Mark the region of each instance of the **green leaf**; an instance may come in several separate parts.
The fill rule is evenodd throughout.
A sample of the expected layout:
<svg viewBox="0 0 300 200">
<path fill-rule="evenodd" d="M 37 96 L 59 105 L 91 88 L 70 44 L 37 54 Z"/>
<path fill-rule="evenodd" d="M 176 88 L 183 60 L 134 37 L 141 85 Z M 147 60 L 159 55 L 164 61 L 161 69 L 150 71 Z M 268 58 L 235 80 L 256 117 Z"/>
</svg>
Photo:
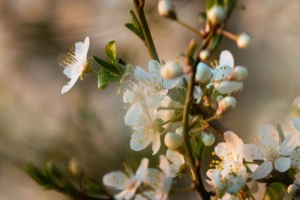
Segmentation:
<svg viewBox="0 0 300 200">
<path fill-rule="evenodd" d="M 220 94 L 216 89 L 213 94 L 213 99 L 216 99 Z"/>
<path fill-rule="evenodd" d="M 134 12 L 135 11 L 130 10 L 129 12 L 131 16 L 132 22 L 133 23 L 126 23 L 125 26 L 135 34 L 143 41 L 145 41 L 145 39 L 143 31 L 141 26 Z"/>
<path fill-rule="evenodd" d="M 183 86 L 187 91 L 188 87 L 188 83 L 186 79 L 187 78 L 183 78 Z"/>
<path fill-rule="evenodd" d="M 127 82 L 126 81 L 128 77 L 128 75 L 130 75 L 133 71 L 133 66 L 131 64 L 127 63 L 126 64 L 125 69 L 121 79 L 120 82 L 121 83 Z"/>
<path fill-rule="evenodd" d="M 264 199 L 269 200 L 281 200 L 282 198 L 286 193 L 287 186 L 286 186 L 283 184 L 279 182 L 274 182 L 272 183 L 268 186 L 265 194 Z"/>
<path fill-rule="evenodd" d="M 202 154 L 203 154 L 204 144 L 202 141 L 196 140 L 193 148 L 193 153 L 194 157 L 200 160 L 201 160 Z"/>
<path fill-rule="evenodd" d="M 206 4 L 206 9 L 207 11 L 214 5 L 215 1 L 216 0 L 205 0 Z"/>
<path fill-rule="evenodd" d="M 202 12 L 200 13 L 199 13 L 197 17 L 198 21 L 198 22 L 202 22 L 206 20 L 207 19 L 206 12 Z"/>
<path fill-rule="evenodd" d="M 173 88 L 169 91 L 167 95 L 174 101 L 179 102 L 183 105 L 185 104 L 186 93 L 186 89 L 184 88 L 175 87 Z"/>
<path fill-rule="evenodd" d="M 100 90 L 104 90 L 107 86 L 108 83 L 112 82 L 116 82 L 120 81 L 120 77 L 117 77 L 113 75 L 107 70 L 103 68 L 99 71 L 98 76 L 98 89 Z"/>
<path fill-rule="evenodd" d="M 44 187 L 51 187 L 51 189 L 53 184 L 52 184 L 51 180 L 49 180 L 47 176 L 39 169 L 30 163 L 26 165 L 25 170 L 31 178 L 35 180 L 38 184 Z"/>
<path fill-rule="evenodd" d="M 212 51 L 218 46 L 221 41 L 222 37 L 223 36 L 219 34 L 215 34 L 213 37 L 213 41 L 211 47 L 211 51 Z"/>
<path fill-rule="evenodd" d="M 112 74 L 116 76 L 121 76 L 121 74 L 117 67 L 113 64 L 107 62 L 97 57 L 98 56 L 93 56 L 94 60 L 104 68 Z"/>
<path fill-rule="evenodd" d="M 283 140 L 284 142 L 285 137 L 280 124 L 278 124 L 277 123 L 276 128 L 279 134 L 279 136 L 282 142 Z"/>
<path fill-rule="evenodd" d="M 59 180 L 60 180 L 62 176 L 59 172 L 57 168 L 55 166 L 53 161 L 49 161 L 46 165 L 45 167 L 45 171 L 46 175 L 51 181 L 55 182 L 59 182 Z"/>
<path fill-rule="evenodd" d="M 95 195 L 105 195 L 106 193 L 106 192 L 102 185 L 97 181 L 91 178 L 85 177 L 87 178 L 84 178 L 85 185 L 86 187 L 86 191 L 88 194 Z"/>
<path fill-rule="evenodd" d="M 110 41 L 106 46 L 105 50 L 106 54 L 106 55 L 110 61 L 114 64 L 118 71 L 119 71 L 122 75 L 123 71 L 121 67 L 117 61 L 116 44 L 116 42 L 114 41 Z"/>
</svg>

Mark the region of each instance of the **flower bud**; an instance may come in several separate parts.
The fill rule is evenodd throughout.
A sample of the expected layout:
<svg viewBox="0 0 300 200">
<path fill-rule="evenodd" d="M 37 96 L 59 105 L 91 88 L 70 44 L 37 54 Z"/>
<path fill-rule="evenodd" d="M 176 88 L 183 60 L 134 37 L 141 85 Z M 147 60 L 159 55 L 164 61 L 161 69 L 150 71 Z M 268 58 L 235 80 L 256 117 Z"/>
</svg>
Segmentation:
<svg viewBox="0 0 300 200">
<path fill-rule="evenodd" d="M 223 114 L 235 108 L 236 107 L 236 103 L 237 103 L 235 98 L 230 96 L 228 96 L 224 98 L 218 103 L 217 115 Z"/>
<path fill-rule="evenodd" d="M 77 158 L 73 157 L 69 162 L 68 167 L 69 170 L 73 176 L 77 177 L 81 177 L 83 174 L 83 167 L 80 162 L 79 162 Z"/>
<path fill-rule="evenodd" d="M 241 34 L 237 36 L 237 46 L 240 48 L 248 48 L 250 45 L 252 40 L 252 36 L 250 34 L 246 33 L 241 33 Z"/>
<path fill-rule="evenodd" d="M 161 75 L 163 79 L 173 79 L 178 77 L 182 75 L 183 73 L 182 69 L 177 62 L 171 61 L 170 61 L 166 63 L 165 64 L 161 69 Z"/>
<path fill-rule="evenodd" d="M 158 11 L 160 16 L 174 20 L 178 19 L 177 18 L 176 14 L 170 0 L 160 0 L 158 4 Z"/>
<path fill-rule="evenodd" d="M 228 75 L 227 80 L 243 81 L 247 78 L 248 74 L 248 72 L 247 68 L 246 68 L 243 66 L 238 66 L 234 67 L 233 71 Z"/>
<path fill-rule="evenodd" d="M 180 147 L 182 146 L 182 136 L 181 136 L 178 134 L 172 132 L 168 132 L 165 136 L 164 141 L 166 145 L 168 148 L 168 149 L 172 150 L 176 150 Z"/>
<path fill-rule="evenodd" d="M 295 184 L 293 184 L 289 185 L 289 187 L 287 188 L 287 192 L 294 197 L 299 196 L 299 192 L 300 188 L 299 186 Z"/>
<path fill-rule="evenodd" d="M 175 131 L 175 133 L 181 136 L 183 135 L 183 129 L 181 125 L 180 127 L 178 127 Z"/>
<path fill-rule="evenodd" d="M 199 57 L 202 61 L 203 61 L 208 59 L 210 55 L 210 51 L 208 50 L 202 50 L 201 52 L 200 50 Z"/>
<path fill-rule="evenodd" d="M 216 5 L 214 6 L 209 10 L 208 10 L 207 14 L 207 18 L 211 24 L 215 26 L 216 25 L 221 24 L 219 23 L 223 22 L 226 17 L 226 13 L 225 9 L 222 6 Z"/>
<path fill-rule="evenodd" d="M 214 135 L 210 132 L 205 132 L 203 133 L 201 138 L 203 142 L 206 146 L 210 146 L 214 143 L 215 139 Z"/>
<path fill-rule="evenodd" d="M 213 75 L 211 68 L 209 67 L 205 64 L 200 62 L 197 66 L 197 67 L 195 78 L 197 82 L 198 81 L 201 83 L 199 84 L 205 85 L 209 83 L 210 82 Z"/>
</svg>

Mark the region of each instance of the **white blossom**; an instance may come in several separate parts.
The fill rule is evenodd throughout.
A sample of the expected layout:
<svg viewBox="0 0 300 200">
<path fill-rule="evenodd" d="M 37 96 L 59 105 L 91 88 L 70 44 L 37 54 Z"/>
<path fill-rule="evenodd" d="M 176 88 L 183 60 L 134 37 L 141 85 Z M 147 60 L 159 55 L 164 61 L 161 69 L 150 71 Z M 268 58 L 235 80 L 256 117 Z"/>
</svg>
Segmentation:
<svg viewBox="0 0 300 200">
<path fill-rule="evenodd" d="M 248 48 L 250 45 L 252 40 L 252 36 L 250 34 L 246 33 L 242 33 L 238 35 L 237 38 L 236 43 L 237 41 L 237 46 L 240 48 Z"/>
<path fill-rule="evenodd" d="M 207 13 L 207 17 L 209 21 L 212 25 L 216 25 L 219 24 L 224 21 L 224 20 L 226 16 L 226 12 L 224 8 L 223 7 L 218 5 L 215 5 L 213 6 L 209 9 Z"/>
<path fill-rule="evenodd" d="M 227 80 L 227 76 L 232 72 L 234 65 L 234 60 L 232 54 L 228 51 L 226 50 L 221 52 L 220 56 L 219 65 L 218 67 L 214 69 L 212 81 L 214 88 L 222 94 L 228 94 L 228 93 L 241 91 L 243 88 L 243 83 L 238 81 L 233 81 Z"/>
<path fill-rule="evenodd" d="M 91 63 L 87 62 L 87 53 L 89 48 L 89 44 L 90 42 L 89 37 L 86 37 L 84 41 L 85 42 L 79 42 L 75 43 L 75 49 L 73 48 L 71 49 L 69 54 L 67 58 L 63 61 L 63 65 L 65 68 L 63 72 L 67 77 L 71 79 L 68 83 L 67 85 L 63 86 L 62 90 L 61 91 L 62 94 L 65 93 L 71 89 L 81 75 L 85 69 L 85 68 Z"/>
<path fill-rule="evenodd" d="M 121 192 L 114 196 L 116 200 L 117 199 L 125 199 L 127 200 L 132 199 L 135 194 L 136 190 L 141 184 L 145 179 L 147 175 L 147 169 L 149 161 L 146 157 L 141 162 L 141 163 L 138 169 L 134 175 L 132 171 L 128 166 L 127 170 L 127 174 L 123 173 L 124 172 L 117 171 L 111 172 L 103 176 L 103 184 L 114 189 L 118 190 L 122 190 Z"/>
<path fill-rule="evenodd" d="M 256 179 L 260 179 L 266 177 L 273 169 L 273 164 L 276 170 L 280 172 L 285 172 L 290 168 L 291 164 L 291 159 L 288 157 L 297 146 L 299 142 L 299 134 L 297 133 L 290 135 L 286 136 L 282 144 L 277 131 L 272 125 L 268 124 L 266 125 L 262 125 L 259 131 L 259 141 L 256 140 L 257 144 L 245 144 L 242 149 L 245 159 L 256 160 L 264 160 L 265 162 L 258 167 L 252 174 L 252 178 Z"/>
<path fill-rule="evenodd" d="M 178 174 L 180 170 L 180 168 L 185 162 L 183 155 L 177 152 L 178 151 L 173 151 L 168 149 L 166 153 L 166 156 L 170 163 L 168 164 L 170 164 L 169 168 L 170 166 L 171 175 L 174 176 L 178 175 Z"/>
</svg>

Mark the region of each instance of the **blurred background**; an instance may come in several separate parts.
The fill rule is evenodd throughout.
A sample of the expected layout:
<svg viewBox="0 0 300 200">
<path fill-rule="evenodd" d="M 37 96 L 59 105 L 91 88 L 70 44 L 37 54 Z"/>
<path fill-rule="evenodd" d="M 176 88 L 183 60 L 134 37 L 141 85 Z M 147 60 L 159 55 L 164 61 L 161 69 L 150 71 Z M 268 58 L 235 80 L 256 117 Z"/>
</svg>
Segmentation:
<svg viewBox="0 0 300 200">
<path fill-rule="evenodd" d="M 115 93 L 116 85 L 112 84 L 104 91 L 97 91 L 97 76 L 87 74 L 84 81 L 78 81 L 72 89 L 64 95 L 60 94 L 61 88 L 70 80 L 62 74 L 63 69 L 59 64 L 67 54 L 69 48 L 79 41 L 83 41 L 86 36 L 90 37 L 91 43 L 88 56 L 96 55 L 103 58 L 105 45 L 112 40 L 116 40 L 118 56 L 136 66 L 147 68 L 150 58 L 142 42 L 123 26 L 131 20 L 127 10 L 134 9 L 132 1 L 110 0 L 0 0 L 0 95 L 0 199 L 11 200 L 29 200 L 36 199 L 45 200 L 56 199 L 63 200 L 68 199 L 61 194 L 51 191 L 45 191 L 25 173 L 24 166 L 29 162 L 41 167 L 49 160 L 53 160 L 58 166 L 68 162 L 74 155 L 81 161 L 87 174 L 101 181 L 104 174 L 110 171 L 123 168 L 122 162 L 130 163 L 134 169 L 138 166 L 140 158 L 144 156 L 151 157 L 151 148 L 137 153 L 130 150 L 129 143 L 132 130 L 124 125 L 123 118 L 125 114 L 122 96 Z M 245 50 L 238 49 L 235 43 L 225 37 L 213 57 L 217 59 L 221 50 L 227 49 L 232 52 L 236 64 L 246 66 L 249 71 L 249 77 L 244 84 L 244 90 L 238 97 L 237 108 L 222 119 L 223 123 L 247 142 L 251 142 L 257 136 L 259 128 L 262 124 L 270 123 L 274 125 L 281 123 L 286 134 L 295 131 L 290 123 L 292 102 L 300 93 L 300 72 L 299 68 L 300 46 L 300 1 L 296 0 L 254 0 L 250 1 L 240 0 L 239 5 L 246 4 L 246 10 L 237 10 L 233 13 L 226 29 L 233 33 L 249 32 L 253 37 L 253 42 L 250 48 Z M 181 53 L 185 51 L 190 40 L 195 38 L 200 41 L 197 36 L 173 22 L 159 17 L 157 10 L 157 1 L 146 1 L 146 14 L 160 58 L 166 61 L 173 60 Z M 181 19 L 196 28 L 202 26 L 197 21 L 197 14 L 205 9 L 203 1 L 195 0 L 173 0 Z M 94 62 L 92 66 L 96 71 L 100 67 Z M 166 150 L 162 148 L 158 154 L 163 154 Z"/>
</svg>

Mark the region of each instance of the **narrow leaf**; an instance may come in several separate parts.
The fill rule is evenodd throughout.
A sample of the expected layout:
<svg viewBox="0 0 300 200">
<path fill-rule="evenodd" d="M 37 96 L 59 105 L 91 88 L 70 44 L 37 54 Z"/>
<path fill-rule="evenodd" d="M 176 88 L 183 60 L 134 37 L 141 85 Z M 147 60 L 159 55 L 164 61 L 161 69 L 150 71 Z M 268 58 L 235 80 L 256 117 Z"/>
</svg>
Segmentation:
<svg viewBox="0 0 300 200">
<path fill-rule="evenodd" d="M 104 90 L 107 86 L 108 83 L 112 82 L 116 82 L 120 81 L 120 77 L 117 77 L 113 75 L 108 71 L 105 69 L 103 68 L 99 71 L 98 76 L 98 89 L 100 90 Z"/>
<path fill-rule="evenodd" d="M 128 77 L 128 75 L 130 75 L 133 71 L 133 66 L 131 64 L 127 63 L 125 67 L 125 69 L 122 77 L 120 81 L 120 83 L 122 83 L 126 82 L 126 81 Z"/>
<path fill-rule="evenodd" d="M 101 59 L 96 56 L 93 56 L 94 60 L 104 68 L 108 71 L 115 76 L 121 76 L 121 73 L 120 72 L 115 65 L 107 62 Z"/>
</svg>

